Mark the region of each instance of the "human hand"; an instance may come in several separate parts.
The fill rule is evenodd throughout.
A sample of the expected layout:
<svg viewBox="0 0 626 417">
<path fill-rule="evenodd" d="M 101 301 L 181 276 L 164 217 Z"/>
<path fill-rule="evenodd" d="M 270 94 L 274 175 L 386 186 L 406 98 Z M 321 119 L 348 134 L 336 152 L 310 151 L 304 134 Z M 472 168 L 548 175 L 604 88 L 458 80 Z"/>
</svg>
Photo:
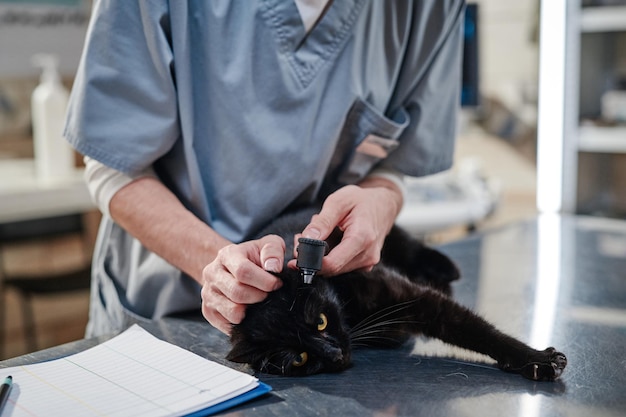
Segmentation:
<svg viewBox="0 0 626 417">
<path fill-rule="evenodd" d="M 266 297 L 268 292 L 278 289 L 282 284 L 282 280 L 269 272 L 281 272 L 284 260 L 285 244 L 282 238 L 274 235 L 269 235 L 260 239 L 226 246 L 219 251 L 216 258 L 204 268 L 202 275 L 203 279 L 202 296 L 202 313 L 206 320 L 223 333 L 230 334 L 232 324 L 239 324 L 244 318 L 246 305 L 260 302 Z"/>
<path fill-rule="evenodd" d="M 402 206 L 402 195 L 399 189 L 387 185 L 381 186 L 381 180 L 376 179 L 369 183 L 362 186 L 351 185 L 343 187 L 332 194 L 325 201 L 319 214 L 313 216 L 309 224 L 300 235 L 295 236 L 295 247 L 299 237 L 304 237 L 323 240 L 327 239 L 337 226 L 343 233 L 342 241 L 330 251 L 328 255 L 324 257 L 320 274 L 331 276 L 354 270 L 371 270 L 379 261 L 384 239 L 389 232 Z M 295 261 L 290 261 L 289 266 L 295 268 Z"/>
</svg>

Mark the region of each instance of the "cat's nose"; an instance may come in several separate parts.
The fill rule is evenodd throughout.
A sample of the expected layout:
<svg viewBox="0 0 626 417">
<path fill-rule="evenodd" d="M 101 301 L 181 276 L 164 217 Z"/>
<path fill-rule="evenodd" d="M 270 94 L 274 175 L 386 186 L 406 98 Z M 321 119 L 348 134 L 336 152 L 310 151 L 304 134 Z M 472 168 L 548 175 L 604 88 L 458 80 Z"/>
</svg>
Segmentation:
<svg viewBox="0 0 626 417">
<path fill-rule="evenodd" d="M 349 365 L 351 361 L 350 352 L 351 351 L 342 351 L 341 355 L 338 358 L 336 362 L 344 366 L 345 366 Z"/>
<path fill-rule="evenodd" d="M 326 349 L 326 353 L 325 357 L 338 369 L 344 369 L 350 362 L 350 355 L 349 351 L 345 351 L 339 347 L 330 347 Z"/>
<path fill-rule="evenodd" d="M 335 363 L 339 363 L 343 362 L 344 358 L 344 356 L 341 348 L 330 346 L 326 348 L 325 356 L 331 360 L 331 362 Z"/>
</svg>

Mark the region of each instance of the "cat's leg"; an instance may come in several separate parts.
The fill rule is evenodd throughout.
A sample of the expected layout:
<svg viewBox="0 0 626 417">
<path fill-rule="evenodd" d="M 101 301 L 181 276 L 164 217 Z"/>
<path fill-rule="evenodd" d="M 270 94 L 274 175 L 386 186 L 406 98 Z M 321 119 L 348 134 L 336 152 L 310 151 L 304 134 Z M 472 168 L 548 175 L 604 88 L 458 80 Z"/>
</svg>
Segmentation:
<svg viewBox="0 0 626 417">
<path fill-rule="evenodd" d="M 421 330 L 425 335 L 437 338 L 447 343 L 487 355 L 496 360 L 500 369 L 509 372 L 520 374 L 529 379 L 540 381 L 553 381 L 560 377 L 567 363 L 566 355 L 551 347 L 541 351 L 536 350 L 514 338 L 501 332 L 483 318 L 452 300 L 433 291 L 426 291 L 414 304 L 416 319 L 422 323 Z"/>
<path fill-rule="evenodd" d="M 393 267 L 417 284 L 425 284 L 449 294 L 450 290 L 450 283 L 460 277 L 459 270 L 450 258 L 438 251 L 425 245 L 402 229 L 398 227 L 394 227 L 386 238 L 381 255 L 381 261 L 386 265 Z"/>
</svg>

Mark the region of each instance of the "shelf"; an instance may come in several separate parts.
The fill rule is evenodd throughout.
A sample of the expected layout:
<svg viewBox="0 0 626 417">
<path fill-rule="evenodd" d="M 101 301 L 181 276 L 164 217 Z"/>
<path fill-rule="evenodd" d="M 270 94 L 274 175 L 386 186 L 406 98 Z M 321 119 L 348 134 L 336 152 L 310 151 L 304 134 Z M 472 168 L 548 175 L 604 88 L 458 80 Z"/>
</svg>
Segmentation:
<svg viewBox="0 0 626 417">
<path fill-rule="evenodd" d="M 67 179 L 54 182 L 39 182 L 35 175 L 35 164 L 33 159 L 2 159 L 0 163 L 0 223 L 5 223 L 23 220 L 27 220 L 88 211 L 94 209 L 83 175 L 84 169 L 77 169 L 75 173 Z"/>
<path fill-rule="evenodd" d="M 540 26 L 543 33 L 550 33 L 554 25 L 565 21 L 564 30 L 559 27 L 554 36 L 540 36 L 539 85 L 539 120 L 537 132 L 538 169 L 537 192 L 538 207 L 540 211 L 578 212 L 584 203 L 600 193 L 607 202 L 607 212 L 623 211 L 625 171 L 622 159 L 626 156 L 626 126 L 609 127 L 592 123 L 589 119 L 598 118 L 601 113 L 601 100 L 605 91 L 619 88 L 619 76 L 623 57 L 621 51 L 626 33 L 626 5 L 623 0 L 617 6 L 617 0 L 611 0 L 612 6 L 596 6 L 582 7 L 582 0 L 561 1 L 541 0 Z"/>
<path fill-rule="evenodd" d="M 580 27 L 581 31 L 586 33 L 595 32 L 626 31 L 626 6 L 597 6 L 595 7 L 583 8 L 581 12 Z"/>
<path fill-rule="evenodd" d="M 579 130 L 578 146 L 578 150 L 586 152 L 613 153 L 626 153 L 626 127 L 608 127 L 586 126 L 581 126 Z"/>
</svg>

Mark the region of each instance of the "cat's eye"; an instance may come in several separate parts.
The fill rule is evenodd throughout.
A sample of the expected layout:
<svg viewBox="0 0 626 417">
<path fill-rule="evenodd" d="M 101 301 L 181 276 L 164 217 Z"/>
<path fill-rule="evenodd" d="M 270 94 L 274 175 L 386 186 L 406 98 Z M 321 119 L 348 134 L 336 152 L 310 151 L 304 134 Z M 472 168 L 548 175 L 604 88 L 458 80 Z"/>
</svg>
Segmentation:
<svg viewBox="0 0 626 417">
<path fill-rule="evenodd" d="M 307 352 L 302 352 L 294 358 L 291 364 L 295 367 L 300 367 L 306 364 L 308 360 L 308 356 Z"/>
<path fill-rule="evenodd" d="M 326 315 L 324 313 L 320 313 L 320 314 L 317 321 L 317 327 L 318 331 L 322 331 L 325 330 L 328 324 L 328 320 Z"/>
</svg>

